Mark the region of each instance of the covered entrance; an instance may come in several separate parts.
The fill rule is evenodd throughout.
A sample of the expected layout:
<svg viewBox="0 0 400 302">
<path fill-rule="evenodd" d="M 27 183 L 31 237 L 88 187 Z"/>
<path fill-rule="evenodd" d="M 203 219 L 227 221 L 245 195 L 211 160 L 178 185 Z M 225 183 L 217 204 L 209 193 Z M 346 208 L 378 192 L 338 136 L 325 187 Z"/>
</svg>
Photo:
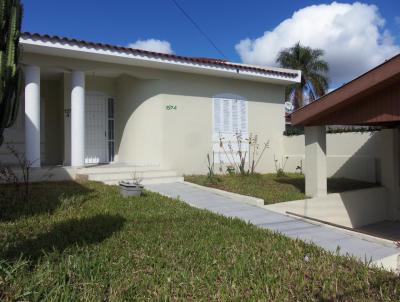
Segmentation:
<svg viewBox="0 0 400 302">
<path fill-rule="evenodd" d="M 400 221 L 400 54 L 384 63 L 316 101 L 295 111 L 291 116 L 292 124 L 305 126 L 305 160 L 306 194 L 313 198 L 301 204 L 297 214 L 352 228 L 356 228 L 386 220 Z M 380 175 L 379 183 L 382 187 L 334 195 L 327 193 L 326 136 L 325 129 L 328 125 L 383 126 L 379 134 L 382 140 L 380 147 L 379 171 Z M 332 206 L 330 211 L 327 205 Z M 341 214 L 335 216 L 335 212 Z"/>
<path fill-rule="evenodd" d="M 26 159 L 33 163 L 31 167 L 38 168 L 42 165 L 59 165 L 77 167 L 114 162 L 115 144 L 114 98 L 115 92 L 113 87 L 114 79 L 107 77 L 88 75 L 80 71 L 67 72 L 52 66 L 39 67 L 27 64 L 24 69 L 25 73 L 25 106 L 20 110 L 25 110 L 25 118 L 19 129 L 15 129 L 17 139 L 21 141 L 25 148 Z M 84 86 L 88 82 L 89 90 Z M 47 127 L 42 127 L 45 120 Z M 46 102 L 40 102 L 41 98 Z"/>
</svg>

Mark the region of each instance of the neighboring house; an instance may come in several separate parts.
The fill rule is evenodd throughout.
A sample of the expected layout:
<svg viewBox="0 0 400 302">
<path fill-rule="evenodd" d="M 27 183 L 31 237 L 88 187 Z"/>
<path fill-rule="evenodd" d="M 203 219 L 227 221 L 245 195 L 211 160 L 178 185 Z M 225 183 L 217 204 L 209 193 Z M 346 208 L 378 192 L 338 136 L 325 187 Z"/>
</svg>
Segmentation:
<svg viewBox="0 0 400 302">
<path fill-rule="evenodd" d="M 261 172 L 273 171 L 273 155 L 283 155 L 284 108 L 285 86 L 300 82 L 300 71 L 254 66 L 212 59 L 177 56 L 59 37 L 29 33 L 23 33 L 20 40 L 23 47 L 22 63 L 25 71 L 25 82 L 19 116 L 15 125 L 5 133 L 6 142 L 14 144 L 36 167 L 52 165 L 59 165 L 77 167 L 114 162 L 138 166 L 148 166 L 174 170 L 181 174 L 206 173 L 206 154 L 217 150 L 219 135 L 230 138 L 234 132 L 258 134 L 260 142 L 270 140 L 270 147 L 259 166 Z M 0 150 L 0 160 L 8 162 L 13 160 L 4 145 Z"/>
<path fill-rule="evenodd" d="M 400 220 L 400 54 L 316 101 L 298 110 L 291 114 L 292 124 L 305 126 L 305 160 L 306 194 L 315 198 L 311 200 L 287 203 L 287 210 L 301 215 L 350 227 L 358 227 L 384 220 Z M 327 125 L 383 126 L 384 128 L 371 139 L 365 143 L 354 155 L 363 154 L 363 148 L 372 150 L 370 144 L 374 144 L 374 149 L 378 149 L 380 153 L 377 166 L 381 187 L 338 194 L 327 194 L 327 160 L 326 156 L 327 142 L 325 130 Z M 343 142 L 338 146 L 344 150 L 348 147 Z"/>
</svg>

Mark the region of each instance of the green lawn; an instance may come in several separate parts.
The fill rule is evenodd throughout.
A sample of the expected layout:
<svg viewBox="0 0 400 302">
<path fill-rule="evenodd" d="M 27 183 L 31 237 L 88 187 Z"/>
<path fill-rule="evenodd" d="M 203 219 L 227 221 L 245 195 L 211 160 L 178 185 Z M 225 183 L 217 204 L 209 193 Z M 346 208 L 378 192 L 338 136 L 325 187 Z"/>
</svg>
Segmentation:
<svg viewBox="0 0 400 302">
<path fill-rule="evenodd" d="M 230 219 L 191 207 L 182 202 L 148 192 L 144 197 L 123 199 L 119 195 L 117 187 L 110 187 L 95 183 L 67 183 L 34 184 L 30 202 L 26 204 L 11 198 L 16 195 L 10 188 L 0 187 L 1 200 L 0 205 L 0 301 L 123 301 L 146 300 L 212 300 L 313 301 L 339 300 L 352 301 L 398 301 L 400 294 L 400 279 L 393 274 L 376 269 L 368 269 L 365 265 L 350 259 L 329 254 L 316 247 L 266 231 L 236 219 Z"/>
<path fill-rule="evenodd" d="M 274 174 L 258 174 L 246 176 L 234 175 L 217 175 L 217 181 L 210 182 L 207 176 L 203 175 L 197 175 L 185 176 L 185 181 L 205 186 L 212 187 L 227 191 L 255 197 L 263 199 L 266 204 L 270 204 L 287 201 L 303 199 L 306 198 L 305 191 L 305 180 L 303 175 L 291 173 L 284 177 L 278 177 Z M 370 183 L 342 178 L 330 178 L 328 181 L 328 193 L 335 193 L 372 187 L 377 185 Z"/>
</svg>

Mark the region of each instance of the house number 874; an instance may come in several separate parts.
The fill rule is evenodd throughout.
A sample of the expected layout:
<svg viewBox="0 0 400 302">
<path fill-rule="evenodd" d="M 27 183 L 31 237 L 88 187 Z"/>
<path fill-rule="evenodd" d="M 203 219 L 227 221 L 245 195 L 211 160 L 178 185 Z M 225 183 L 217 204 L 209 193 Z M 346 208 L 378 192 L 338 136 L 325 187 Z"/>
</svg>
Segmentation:
<svg viewBox="0 0 400 302">
<path fill-rule="evenodd" d="M 166 110 L 177 110 L 177 106 L 175 105 L 167 105 L 166 108 Z"/>
</svg>

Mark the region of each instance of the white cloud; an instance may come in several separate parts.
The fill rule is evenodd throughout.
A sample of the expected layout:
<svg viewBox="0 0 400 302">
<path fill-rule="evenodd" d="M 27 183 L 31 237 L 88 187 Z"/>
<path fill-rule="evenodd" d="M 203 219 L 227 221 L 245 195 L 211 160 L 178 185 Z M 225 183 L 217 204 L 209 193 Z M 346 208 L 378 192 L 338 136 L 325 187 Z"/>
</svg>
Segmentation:
<svg viewBox="0 0 400 302">
<path fill-rule="evenodd" d="M 306 7 L 295 12 L 291 18 L 286 19 L 271 31 L 267 31 L 260 37 L 253 40 L 248 38 L 240 41 L 235 47 L 244 63 L 276 66 L 276 57 L 281 49 L 293 46 L 298 40 L 303 45 L 325 50 L 325 59 L 329 63 L 330 69 L 329 75 L 332 84 L 339 85 L 350 80 L 360 74 L 381 63 L 386 59 L 397 54 L 400 50 L 399 46 L 395 44 L 394 39 L 390 32 L 385 29 L 385 20 L 380 16 L 378 8 L 374 5 L 369 5 L 358 2 L 351 4 L 334 2 L 330 4 L 314 5 Z"/>
<path fill-rule="evenodd" d="M 132 43 L 129 44 L 128 47 L 133 48 L 139 49 L 156 52 L 170 54 L 174 53 L 173 52 L 171 45 L 168 41 L 166 41 L 155 39 L 149 39 L 145 40 L 137 40 L 136 42 Z"/>
</svg>

